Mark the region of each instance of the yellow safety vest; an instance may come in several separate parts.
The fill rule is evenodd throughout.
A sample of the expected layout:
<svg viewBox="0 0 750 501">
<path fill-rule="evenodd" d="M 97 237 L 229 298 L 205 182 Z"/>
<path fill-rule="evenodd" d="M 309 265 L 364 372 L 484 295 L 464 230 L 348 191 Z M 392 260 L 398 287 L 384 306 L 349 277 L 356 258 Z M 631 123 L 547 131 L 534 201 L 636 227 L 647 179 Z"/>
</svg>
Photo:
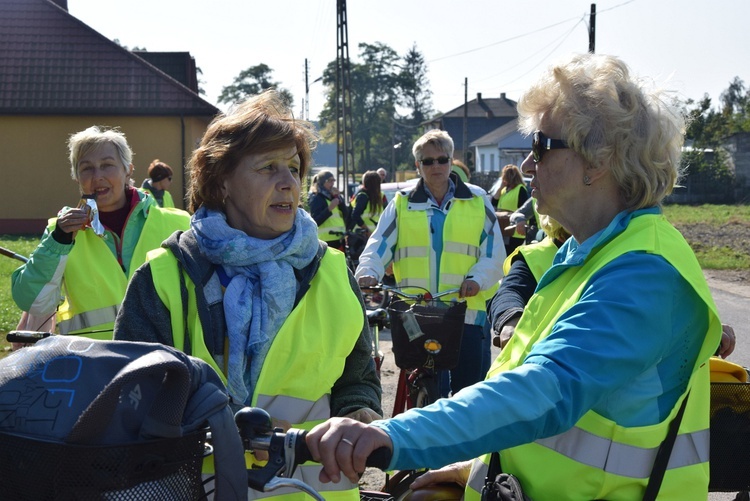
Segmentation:
<svg viewBox="0 0 750 501">
<path fill-rule="evenodd" d="M 503 266 L 504 275 L 508 274 L 512 264 L 512 260 L 518 253 L 522 254 L 531 272 L 538 284 L 542 276 L 551 266 L 558 248 L 552 237 L 547 236 L 540 242 L 519 246 L 505 259 Z"/>
<path fill-rule="evenodd" d="M 251 405 L 265 409 L 272 417 L 288 421 L 295 428 L 310 429 L 330 417 L 330 390 L 343 373 L 346 359 L 357 342 L 365 320 L 358 298 L 351 291 L 344 255 L 339 251 L 329 248 L 320 263 L 320 267 L 310 283 L 310 288 L 290 314 L 273 340 L 261 370 Z M 156 290 L 161 300 L 170 311 L 174 346 L 182 350 L 184 346 L 185 327 L 177 262 L 170 250 L 161 248 L 149 253 L 149 261 Z M 310 462 L 299 467 L 293 476 L 314 487 L 327 499 L 333 501 L 357 501 L 359 497 L 357 486 L 344 479 L 339 483 L 321 483 L 317 478 L 323 466 Z M 187 317 L 192 355 L 210 363 L 226 383 L 226 368 L 218 366 L 205 344 L 202 325 L 197 313 L 195 285 L 184 273 L 185 283 L 188 290 L 188 312 Z M 272 497 L 292 501 L 306 501 L 306 495 L 292 489 L 280 489 L 268 493 L 250 492 L 256 498 Z M 330 298 L 336 298 L 336 314 L 331 313 Z M 255 462 L 248 453 L 248 463 Z M 205 465 L 204 470 L 211 470 L 212 465 Z"/>
<path fill-rule="evenodd" d="M 331 216 L 325 220 L 322 224 L 318 226 L 318 238 L 326 242 L 332 242 L 340 240 L 344 235 L 346 229 L 345 222 L 342 211 L 339 204 L 331 213 Z M 330 232 L 337 232 L 340 234 L 333 234 Z M 323 197 L 323 195 L 319 194 L 317 195 Z"/>
<path fill-rule="evenodd" d="M 369 208 L 364 209 L 368 212 L 363 212 L 361 216 L 366 225 L 369 232 L 372 233 L 375 229 L 381 216 L 383 211 L 383 206 L 379 207 L 374 214 L 370 213 Z M 356 195 L 351 202 L 351 206 L 352 210 L 356 207 Z M 369 198 L 368 200 L 368 207 L 369 205 Z"/>
<path fill-rule="evenodd" d="M 166 208 L 174 208 L 175 206 L 173 199 L 169 191 L 165 190 L 163 192 L 162 203 L 161 207 Z M 158 202 L 155 195 L 154 195 L 153 191 L 145 187 L 141 187 L 140 189 L 145 192 L 152 196 Z"/>
<path fill-rule="evenodd" d="M 486 215 L 484 201 L 481 197 L 475 196 L 470 199 L 454 199 L 451 207 L 446 216 L 443 231 L 443 248 L 438 279 L 438 292 L 460 287 L 468 272 L 480 257 L 480 239 L 483 232 Z M 429 289 L 431 275 L 435 268 L 430 264 L 431 234 L 426 212 L 422 210 L 409 210 L 408 196 L 397 192 L 395 202 L 398 235 L 393 260 L 394 275 L 399 287 L 412 292 L 423 292 Z M 474 296 L 466 298 L 468 310 L 486 311 L 486 302 L 498 288 L 498 283 Z M 458 295 L 448 295 L 440 299 L 448 301 Z M 422 289 L 409 289 L 417 287 Z"/>
<path fill-rule="evenodd" d="M 520 190 L 523 188 L 520 184 L 508 191 L 507 187 L 503 187 L 500 192 L 500 196 L 498 200 L 498 209 L 514 212 L 520 207 L 518 202 Z M 516 231 L 515 231 L 512 238 L 518 238 L 522 239 L 525 237 Z"/>
<path fill-rule="evenodd" d="M 146 259 L 146 252 L 156 248 L 176 230 L 188 230 L 190 222 L 189 213 L 176 209 L 162 209 L 154 204 L 150 208 L 139 238 L 130 261 L 127 277 L 115 256 L 100 236 L 89 230 L 77 232 L 75 243 L 68 257 L 63 277 L 66 300 L 57 311 L 57 325 L 61 334 L 80 334 L 90 338 L 111 340 L 113 336 L 112 330 L 117 312 L 124 297 L 127 285 L 131 275 Z M 51 219 L 48 231 L 52 231 L 56 223 L 56 219 Z M 89 331 L 106 329 L 106 331 L 92 334 L 84 334 Z"/>
<path fill-rule="evenodd" d="M 583 266 L 569 269 L 541 289 L 531 298 L 511 340 L 490 369 L 487 378 L 520 366 L 536 342 L 548 336 L 560 315 L 577 302 L 591 277 L 609 262 L 628 252 L 647 252 L 663 256 L 691 285 L 704 301 L 709 315 L 709 327 L 688 385 L 690 395 L 659 494 L 659 500 L 705 499 L 708 487 L 709 429 L 709 366 L 707 362 L 720 340 L 721 326 L 716 308 L 696 258 L 678 231 L 660 215 L 643 215 L 632 220 L 626 230 L 587 259 Z M 622 426 L 592 411 L 587 412 L 573 428 L 558 435 L 501 451 L 502 470 L 516 475 L 520 480 L 526 493 L 536 501 L 606 499 L 612 501 L 642 499 L 659 445 L 666 435 L 669 424 L 677 413 L 684 397 L 684 393 L 663 422 L 653 425 L 637 427 Z M 488 454 L 475 460 L 465 494 L 466 501 L 478 501 L 490 460 Z"/>
<path fill-rule="evenodd" d="M 166 208 L 174 208 L 175 206 L 173 199 L 170 193 L 170 192 L 165 190 L 163 196 L 163 207 Z"/>
</svg>

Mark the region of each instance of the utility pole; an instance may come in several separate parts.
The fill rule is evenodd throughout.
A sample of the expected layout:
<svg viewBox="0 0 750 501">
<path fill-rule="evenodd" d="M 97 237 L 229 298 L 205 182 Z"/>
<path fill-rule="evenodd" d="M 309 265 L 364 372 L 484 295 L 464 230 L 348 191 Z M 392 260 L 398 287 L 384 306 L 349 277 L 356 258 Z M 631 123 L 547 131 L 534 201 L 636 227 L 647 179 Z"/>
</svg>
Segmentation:
<svg viewBox="0 0 750 501">
<path fill-rule="evenodd" d="M 464 163 L 468 165 L 468 150 L 467 146 L 468 138 L 468 79 L 469 78 L 465 77 L 464 88 L 465 86 L 464 101 L 463 131 L 462 145 L 463 159 Z"/>
<path fill-rule="evenodd" d="M 346 0 L 337 0 L 337 65 L 336 82 L 337 144 L 338 151 L 337 158 L 337 176 L 340 180 L 341 169 L 343 165 L 343 173 L 344 185 L 341 190 L 344 194 L 345 200 L 349 200 L 349 171 L 354 172 L 354 161 L 351 92 L 350 66 L 348 42 L 348 33 L 346 7 Z"/>
<path fill-rule="evenodd" d="M 303 105 L 303 119 L 309 121 L 309 94 L 308 71 L 308 61 L 305 57 L 305 97 Z"/>
<path fill-rule="evenodd" d="M 590 10 L 589 33 L 589 47 L 588 52 L 594 55 L 595 51 L 596 17 L 596 4 L 592 3 Z"/>
</svg>

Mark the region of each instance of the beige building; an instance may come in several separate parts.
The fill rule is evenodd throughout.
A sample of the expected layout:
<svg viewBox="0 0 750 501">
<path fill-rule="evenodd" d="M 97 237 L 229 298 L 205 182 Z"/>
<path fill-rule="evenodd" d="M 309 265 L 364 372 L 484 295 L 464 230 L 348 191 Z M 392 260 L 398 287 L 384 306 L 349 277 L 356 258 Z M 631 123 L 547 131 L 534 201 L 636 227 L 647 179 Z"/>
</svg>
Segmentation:
<svg viewBox="0 0 750 501">
<path fill-rule="evenodd" d="M 189 53 L 168 53 L 132 52 L 109 40 L 67 12 L 67 0 L 0 0 L 0 156 L 2 179 L 0 202 L 0 234 L 41 234 L 49 217 L 54 217 L 62 206 L 76 204 L 79 199 L 78 184 L 71 178 L 66 142 L 70 135 L 93 125 L 118 127 L 125 133 L 134 152 L 135 180 L 138 187 L 147 175 L 147 166 L 156 157 L 173 167 L 174 177 L 170 191 L 178 207 L 184 208 L 183 200 L 186 187 L 184 166 L 212 118 L 220 110 L 199 96 L 195 63 Z"/>
</svg>

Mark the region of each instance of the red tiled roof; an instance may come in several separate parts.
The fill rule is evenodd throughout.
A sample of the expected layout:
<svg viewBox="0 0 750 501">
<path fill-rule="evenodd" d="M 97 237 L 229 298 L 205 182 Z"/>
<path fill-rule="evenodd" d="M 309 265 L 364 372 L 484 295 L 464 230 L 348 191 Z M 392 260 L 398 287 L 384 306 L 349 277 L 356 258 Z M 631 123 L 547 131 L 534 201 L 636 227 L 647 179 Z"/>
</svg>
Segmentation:
<svg viewBox="0 0 750 501">
<path fill-rule="evenodd" d="M 0 114 L 175 115 L 179 114 L 212 116 L 220 111 L 187 87 L 141 58 L 106 38 L 49 0 L 0 0 Z"/>
</svg>

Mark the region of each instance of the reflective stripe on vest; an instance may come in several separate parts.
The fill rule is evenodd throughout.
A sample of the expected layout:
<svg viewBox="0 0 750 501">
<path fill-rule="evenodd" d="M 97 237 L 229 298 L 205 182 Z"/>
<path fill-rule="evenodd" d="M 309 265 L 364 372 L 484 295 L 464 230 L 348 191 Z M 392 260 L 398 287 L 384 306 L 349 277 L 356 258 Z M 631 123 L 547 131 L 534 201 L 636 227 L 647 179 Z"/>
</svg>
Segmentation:
<svg viewBox="0 0 750 501">
<path fill-rule="evenodd" d="M 175 209 L 160 209 L 155 203 L 149 207 L 148 215 L 128 266 L 128 276 L 126 276 L 116 257 L 101 237 L 89 230 L 79 231 L 67 261 L 63 279 L 66 301 L 59 309 L 56 321 L 62 334 L 79 334 L 98 339 L 112 339 L 111 331 L 117 311 L 123 300 L 128 281 L 133 272 L 146 261 L 146 253 L 152 249 L 160 247 L 161 243 L 175 231 L 188 229 L 190 222 L 189 213 Z M 111 332 L 87 335 L 86 331 L 106 329 Z M 50 231 L 54 229 L 57 220 L 51 220 Z"/>
<path fill-rule="evenodd" d="M 119 306 L 109 306 L 95 310 L 83 312 L 69 319 L 62 321 L 58 326 L 60 333 L 64 335 L 68 335 L 76 331 L 106 330 L 106 332 L 102 332 L 87 334 L 86 337 L 97 339 L 112 339 L 113 332 L 113 328 Z"/>
<path fill-rule="evenodd" d="M 555 436 L 537 440 L 536 443 L 555 451 L 575 461 L 618 475 L 632 478 L 645 479 L 649 477 L 659 446 L 644 448 L 633 446 L 597 436 L 578 427 L 574 427 L 566 432 Z M 709 430 L 705 429 L 677 436 L 673 448 L 667 469 L 679 468 L 709 461 Z"/>
<path fill-rule="evenodd" d="M 660 215 L 642 215 L 631 219 L 627 229 L 589 257 L 582 266 L 566 268 L 560 275 L 544 276 L 536 293 L 529 302 L 511 340 L 501 353 L 488 374 L 488 378 L 521 365 L 532 347 L 550 333 L 560 315 L 575 304 L 592 276 L 611 261 L 628 252 L 646 252 L 662 256 L 683 276 L 705 303 L 709 319 L 709 327 L 688 384 L 690 395 L 659 495 L 659 500 L 705 499 L 708 486 L 708 454 L 709 404 L 710 396 L 707 361 L 719 342 L 721 326 L 715 306 L 697 260 L 680 234 Z M 573 429 L 556 436 L 501 451 L 503 470 L 517 476 L 530 497 L 538 501 L 549 499 L 594 499 L 625 500 L 642 498 L 653 463 L 653 458 L 684 398 L 684 393 L 662 423 L 638 427 L 622 426 L 592 411 L 585 413 Z M 482 466 L 473 468 L 465 495 L 467 501 L 478 500 L 487 470 Z M 489 464 L 489 455 L 485 455 L 474 465 Z"/>
<path fill-rule="evenodd" d="M 543 275 L 551 266 L 558 248 L 552 237 L 547 236 L 540 242 L 519 246 L 508 256 L 504 262 L 503 267 L 504 275 L 508 274 L 512 265 L 513 258 L 519 253 L 521 253 L 537 283 L 539 283 Z"/>
<path fill-rule="evenodd" d="M 320 263 L 320 267 L 310 283 L 310 288 L 290 314 L 275 337 L 263 363 L 251 404 L 266 409 L 273 417 L 287 421 L 295 428 L 308 429 L 330 417 L 330 390 L 343 373 L 346 359 L 356 343 L 366 320 L 358 299 L 351 291 L 344 255 L 339 251 L 329 248 Z M 185 330 L 177 262 L 172 253 L 164 248 L 148 254 L 155 288 L 161 300 L 170 311 L 173 329 L 173 341 L 181 340 Z M 316 486 L 326 499 L 355 501 L 359 498 L 357 486 L 343 479 L 340 483 L 319 484 L 317 480 L 321 466 L 315 463 L 307 463 L 298 468 L 294 476 Z M 205 345 L 202 326 L 196 312 L 195 285 L 184 275 L 188 291 L 188 320 L 192 354 L 206 361 L 218 370 L 225 382 L 225 376 Z M 282 497 L 296 501 L 305 501 L 305 495 L 294 490 L 280 489 L 269 493 L 250 492 L 251 498 Z M 336 315 L 330 314 L 330 297 L 336 297 Z M 314 335 L 300 336 L 300 332 L 314 333 Z"/>
<path fill-rule="evenodd" d="M 474 196 L 470 199 L 454 199 L 445 219 L 443 230 L 443 248 L 437 280 L 437 292 L 459 287 L 472 267 L 478 260 L 481 255 L 480 242 L 486 219 L 486 210 L 482 197 Z M 397 193 L 395 198 L 396 220 L 398 235 L 393 259 L 395 276 L 399 286 L 407 289 L 415 287 L 430 290 L 430 278 L 433 272 L 430 231 L 426 210 L 409 210 L 408 195 Z M 483 312 L 486 310 L 486 300 L 493 296 L 498 287 L 496 283 L 491 289 L 484 290 L 475 296 L 467 298 L 467 309 Z M 458 295 L 448 295 L 443 300 L 448 301 Z"/>
<path fill-rule="evenodd" d="M 299 398 L 282 395 L 259 395 L 254 405 L 263 409 L 273 416 L 287 416 L 284 419 L 292 423 L 321 422 L 330 417 L 330 395 L 326 394 L 311 404 L 308 402 Z"/>
</svg>

